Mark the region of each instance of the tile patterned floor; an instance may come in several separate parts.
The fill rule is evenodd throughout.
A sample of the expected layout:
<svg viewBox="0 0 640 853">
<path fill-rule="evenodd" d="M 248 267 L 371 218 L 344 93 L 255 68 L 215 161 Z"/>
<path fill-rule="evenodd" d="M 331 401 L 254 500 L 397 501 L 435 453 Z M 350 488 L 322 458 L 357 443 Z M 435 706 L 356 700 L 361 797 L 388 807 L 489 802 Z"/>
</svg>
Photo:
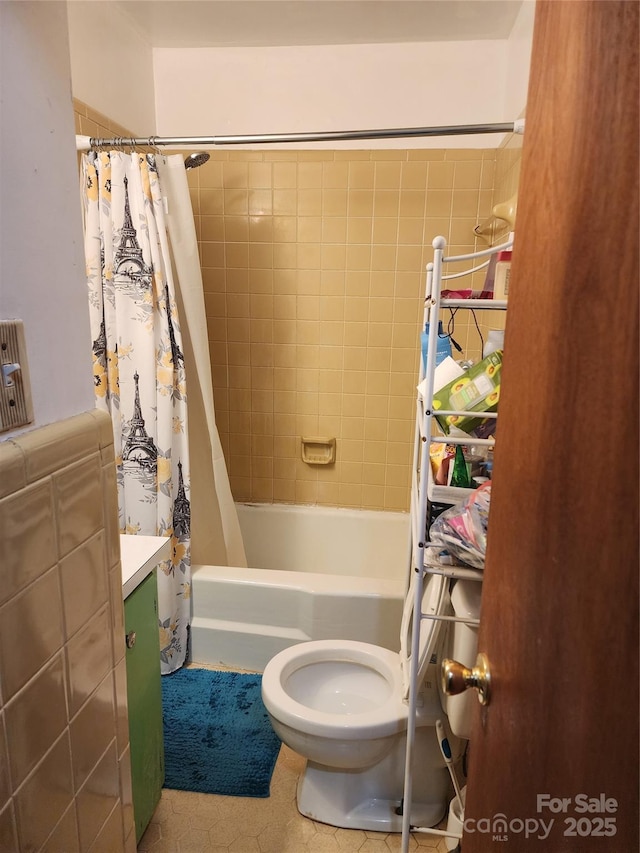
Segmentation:
<svg viewBox="0 0 640 853">
<path fill-rule="evenodd" d="M 300 815 L 296 807 L 296 790 L 297 780 L 304 767 L 304 760 L 283 744 L 272 779 L 270 797 L 265 799 L 210 795 L 163 789 L 161 801 L 138 847 L 139 853 L 248 853 L 356 853 L 389 853 L 400 850 L 401 835 L 340 829 L 313 821 Z M 413 834 L 409 850 L 446 853 L 445 839 L 423 834 Z"/>
</svg>

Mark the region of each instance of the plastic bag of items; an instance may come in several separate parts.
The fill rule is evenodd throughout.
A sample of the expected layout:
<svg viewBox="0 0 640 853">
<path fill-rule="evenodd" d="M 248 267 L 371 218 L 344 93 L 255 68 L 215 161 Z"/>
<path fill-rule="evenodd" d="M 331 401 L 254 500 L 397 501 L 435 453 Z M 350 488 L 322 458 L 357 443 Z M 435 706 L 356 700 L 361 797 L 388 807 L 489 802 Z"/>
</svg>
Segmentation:
<svg viewBox="0 0 640 853">
<path fill-rule="evenodd" d="M 484 568 L 491 489 L 491 482 L 483 484 L 462 502 L 455 505 L 438 516 L 431 526 L 429 536 L 431 544 L 446 551 L 466 564 L 479 569 Z"/>
</svg>

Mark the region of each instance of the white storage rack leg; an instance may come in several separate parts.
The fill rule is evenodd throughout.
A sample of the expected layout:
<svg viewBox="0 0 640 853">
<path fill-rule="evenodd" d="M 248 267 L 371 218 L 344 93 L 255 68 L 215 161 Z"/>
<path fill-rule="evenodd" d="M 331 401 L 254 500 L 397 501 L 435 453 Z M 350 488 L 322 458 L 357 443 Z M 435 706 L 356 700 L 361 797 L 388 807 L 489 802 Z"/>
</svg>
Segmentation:
<svg viewBox="0 0 640 853">
<path fill-rule="evenodd" d="M 453 444 L 494 446 L 494 439 L 460 438 L 432 435 L 434 380 L 437 334 L 429 334 L 425 368 L 420 358 L 419 381 L 426 380 L 423 396 L 417 399 L 410 511 L 411 515 L 412 568 L 417 574 L 414 590 L 414 603 L 408 691 L 408 717 L 403 806 L 402 840 L 401 853 L 408 853 L 411 832 L 423 832 L 456 839 L 460 836 L 428 827 L 412 826 L 410 816 L 413 797 L 413 774 L 412 759 L 415 740 L 415 725 L 419 687 L 417 683 L 421 620 L 427 618 L 442 621 L 460 621 L 477 624 L 474 620 L 459 619 L 452 616 L 435 616 L 422 613 L 423 582 L 425 573 L 443 574 L 448 577 L 482 580 L 482 571 L 471 569 L 425 565 L 425 550 L 427 546 L 427 502 L 437 500 L 446 503 L 453 503 L 466 497 L 472 490 L 437 486 L 431 480 L 430 447 L 432 440 Z M 479 252 L 458 256 L 444 257 L 446 239 L 440 236 L 433 239 L 434 259 L 427 267 L 423 324 L 429 322 L 431 330 L 437 329 L 441 307 L 493 310 L 506 310 L 507 302 L 488 299 L 441 299 L 442 281 L 469 275 L 488 266 L 491 256 L 503 250 L 511 250 L 513 243 L 512 234 L 508 242 Z M 479 264 L 461 272 L 443 276 L 443 264 L 480 260 Z M 464 412 L 439 410 L 438 415 L 464 415 Z M 483 417 L 497 417 L 493 414 L 483 413 Z"/>
</svg>

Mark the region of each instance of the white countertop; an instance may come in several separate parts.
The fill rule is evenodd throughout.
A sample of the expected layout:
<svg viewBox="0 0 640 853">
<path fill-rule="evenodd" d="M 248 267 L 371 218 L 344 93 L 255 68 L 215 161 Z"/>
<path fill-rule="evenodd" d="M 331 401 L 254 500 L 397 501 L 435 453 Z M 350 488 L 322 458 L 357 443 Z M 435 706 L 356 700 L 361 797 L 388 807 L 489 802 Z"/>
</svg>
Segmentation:
<svg viewBox="0 0 640 853">
<path fill-rule="evenodd" d="M 123 600 L 127 598 L 145 579 L 160 562 L 169 558 L 171 539 L 166 537 L 120 534 Z"/>
</svg>

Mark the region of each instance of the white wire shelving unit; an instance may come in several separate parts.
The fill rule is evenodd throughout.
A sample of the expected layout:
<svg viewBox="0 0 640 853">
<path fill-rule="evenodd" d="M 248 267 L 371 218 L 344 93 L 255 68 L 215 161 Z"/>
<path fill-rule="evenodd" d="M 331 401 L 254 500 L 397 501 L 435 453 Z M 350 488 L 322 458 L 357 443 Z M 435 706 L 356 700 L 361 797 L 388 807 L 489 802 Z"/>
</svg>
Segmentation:
<svg viewBox="0 0 640 853">
<path fill-rule="evenodd" d="M 478 621 L 444 614 L 427 614 L 422 612 L 424 577 L 429 574 L 443 575 L 448 578 L 482 581 L 483 572 L 478 569 L 441 565 L 428 554 L 427 510 L 429 502 L 453 504 L 468 497 L 473 490 L 434 484 L 431 472 L 430 447 L 432 442 L 493 447 L 495 439 L 444 436 L 435 432 L 433 422 L 435 415 L 433 404 L 437 334 L 429 334 L 425 366 L 420 358 L 419 383 L 423 389 L 416 402 L 416 422 L 412 474 L 410 514 L 411 518 L 411 570 L 416 572 L 408 692 L 408 716 L 404 787 L 401 853 L 408 853 L 411 833 L 420 832 L 457 839 L 461 837 L 442 830 L 411 825 L 411 809 L 413 798 L 413 770 L 412 761 L 419 687 L 417 683 L 421 625 L 424 619 L 478 625 Z M 427 265 L 423 325 L 428 322 L 431 330 L 437 329 L 441 309 L 454 308 L 504 311 L 507 307 L 507 301 L 488 299 L 448 299 L 441 296 L 442 282 L 465 277 L 488 267 L 492 256 L 513 247 L 513 234 L 507 242 L 470 254 L 445 257 L 446 239 L 440 235 L 433 240 L 433 261 Z M 445 264 L 471 262 L 472 266 L 462 271 L 444 275 L 443 270 Z M 468 412 L 438 410 L 438 415 L 468 415 Z M 496 413 L 482 413 L 482 417 L 497 417 Z"/>
</svg>

